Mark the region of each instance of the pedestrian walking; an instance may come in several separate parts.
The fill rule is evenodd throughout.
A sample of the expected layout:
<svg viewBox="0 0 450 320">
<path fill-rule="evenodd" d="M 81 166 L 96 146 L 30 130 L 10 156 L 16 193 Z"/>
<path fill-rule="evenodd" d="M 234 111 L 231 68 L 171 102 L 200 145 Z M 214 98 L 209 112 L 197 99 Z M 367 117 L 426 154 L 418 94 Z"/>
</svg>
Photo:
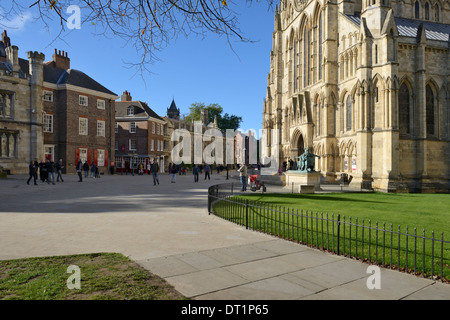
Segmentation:
<svg viewBox="0 0 450 320">
<path fill-rule="evenodd" d="M 64 168 L 64 166 L 62 164 L 62 159 L 58 159 L 60 160 L 56 163 L 55 167 L 57 172 L 57 182 L 62 182 L 64 181 L 62 177 L 62 168 Z"/>
<path fill-rule="evenodd" d="M 150 163 L 151 162 L 147 163 L 147 174 L 150 175 L 151 171 L 151 164 Z"/>
<path fill-rule="evenodd" d="M 199 178 L 199 169 L 198 165 L 195 165 L 193 168 L 194 182 L 198 182 Z"/>
<path fill-rule="evenodd" d="M 50 184 L 50 181 L 54 186 L 55 184 L 54 165 L 54 163 L 51 159 L 47 158 L 47 160 L 46 164 L 48 176 L 47 183 Z"/>
<path fill-rule="evenodd" d="M 87 161 L 85 161 L 83 165 L 84 176 L 86 179 L 89 175 L 89 169 L 90 167 Z"/>
<path fill-rule="evenodd" d="M 92 161 L 90 169 L 91 173 L 90 176 L 91 178 L 95 178 L 96 165 L 95 165 L 94 161 Z"/>
<path fill-rule="evenodd" d="M 39 163 L 36 158 L 34 162 L 35 167 L 35 171 L 34 176 L 35 182 L 38 178 L 39 164 Z"/>
<path fill-rule="evenodd" d="M 34 161 L 30 161 L 29 170 L 29 177 L 27 181 L 27 183 L 28 185 L 30 181 L 33 177 L 34 179 L 34 185 L 37 185 L 36 181 L 37 177 L 36 173 L 37 169 L 37 168 Z"/>
<path fill-rule="evenodd" d="M 158 176 L 159 166 L 156 160 L 155 158 L 152 163 L 150 169 L 152 174 L 154 185 L 158 184 L 159 186 L 159 181 Z"/>
<path fill-rule="evenodd" d="M 47 164 L 43 161 L 45 160 L 41 160 L 41 162 L 39 164 L 40 178 L 42 182 L 45 182 L 47 180 L 48 176 L 46 165 Z"/>
<path fill-rule="evenodd" d="M 207 177 L 209 181 L 210 179 L 210 167 L 207 163 L 204 168 L 205 172 L 205 181 L 206 179 Z"/>
<path fill-rule="evenodd" d="M 82 171 L 83 165 L 80 159 L 79 159 L 77 164 L 76 166 L 76 170 L 78 174 L 79 178 L 79 182 L 82 182 Z"/>
<path fill-rule="evenodd" d="M 244 164 L 242 164 L 238 170 L 242 187 L 241 191 L 246 191 L 247 187 L 247 166 Z"/>
<path fill-rule="evenodd" d="M 172 177 L 171 178 L 171 183 L 175 183 L 176 181 L 177 168 L 175 164 L 173 164 L 171 168 L 172 172 L 171 170 Z"/>
</svg>

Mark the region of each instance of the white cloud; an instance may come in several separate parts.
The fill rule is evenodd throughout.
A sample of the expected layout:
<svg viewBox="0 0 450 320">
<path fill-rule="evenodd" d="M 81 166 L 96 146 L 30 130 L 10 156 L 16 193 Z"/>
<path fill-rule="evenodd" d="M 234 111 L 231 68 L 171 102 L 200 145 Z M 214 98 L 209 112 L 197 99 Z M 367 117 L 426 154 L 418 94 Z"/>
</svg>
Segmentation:
<svg viewBox="0 0 450 320">
<path fill-rule="evenodd" d="M 20 31 L 24 29 L 27 22 L 32 19 L 32 14 L 28 12 L 25 12 L 25 13 L 18 15 L 11 19 L 6 19 L 1 22 L 0 25 L 8 30 L 8 32 L 14 33 L 15 32 Z"/>
</svg>

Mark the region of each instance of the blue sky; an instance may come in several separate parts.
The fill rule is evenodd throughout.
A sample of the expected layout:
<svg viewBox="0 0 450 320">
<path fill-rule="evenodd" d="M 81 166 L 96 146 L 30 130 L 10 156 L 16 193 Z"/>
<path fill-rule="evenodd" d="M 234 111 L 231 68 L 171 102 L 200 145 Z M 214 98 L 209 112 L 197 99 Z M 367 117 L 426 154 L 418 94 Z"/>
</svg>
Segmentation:
<svg viewBox="0 0 450 320">
<path fill-rule="evenodd" d="M 227 113 L 242 116 L 241 129 L 261 129 L 263 102 L 266 93 L 267 75 L 270 65 L 270 51 L 272 47 L 273 12 L 264 1 L 259 4 L 254 3 L 250 8 L 242 1 L 235 1 L 239 4 L 236 10 L 239 15 L 241 32 L 256 43 L 240 43 L 236 38 L 232 43 L 233 51 L 225 39 L 209 33 L 205 39 L 193 36 L 188 38 L 181 37 L 175 42 L 170 43 L 167 48 L 157 54 L 162 61 L 157 61 L 148 67 L 153 73 L 144 75 L 145 81 L 126 65 L 125 61 L 138 61 L 134 48 L 127 48 L 121 39 L 114 38 L 108 39 L 94 35 L 95 25 L 82 25 L 80 30 L 69 30 L 53 43 L 56 33 L 48 31 L 40 22 L 35 22 L 31 17 L 36 14 L 31 11 L 25 11 L 25 17 L 12 17 L 10 22 L 2 23 L 16 28 L 7 28 L 12 44 L 19 46 L 19 56 L 26 59 L 26 51 L 39 51 L 46 55 L 45 61 L 50 61 L 55 48 L 67 52 L 71 62 L 71 68 L 81 70 L 112 91 L 119 96 L 126 90 L 130 92 L 134 100 L 146 101 L 154 111 L 163 117 L 173 98 L 183 114 L 187 113 L 191 104 L 197 102 L 220 104 Z M 56 25 L 53 30 L 59 30 Z"/>
</svg>

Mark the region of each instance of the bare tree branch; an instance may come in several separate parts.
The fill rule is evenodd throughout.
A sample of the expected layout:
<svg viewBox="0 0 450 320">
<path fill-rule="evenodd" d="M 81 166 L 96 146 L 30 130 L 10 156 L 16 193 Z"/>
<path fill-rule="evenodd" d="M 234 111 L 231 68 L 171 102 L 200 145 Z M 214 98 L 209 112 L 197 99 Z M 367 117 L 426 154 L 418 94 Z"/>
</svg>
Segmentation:
<svg viewBox="0 0 450 320">
<path fill-rule="evenodd" d="M 149 72 L 149 65 L 159 60 L 158 53 L 179 36 L 200 35 L 204 37 L 211 34 L 223 35 L 232 49 L 231 40 L 236 39 L 242 42 L 251 42 L 239 28 L 239 22 L 235 11 L 236 5 L 232 0 L 225 1 L 221 0 L 79 0 L 75 1 L 65 0 L 30 0 L 29 8 L 34 8 L 38 13 L 37 19 L 42 21 L 49 30 L 55 18 L 59 23 L 59 30 L 57 38 L 61 38 L 67 31 L 66 23 L 69 16 L 66 9 L 71 5 L 76 5 L 80 8 L 82 15 L 82 25 L 96 25 L 96 36 L 113 37 L 122 39 L 125 45 L 132 46 L 140 57 L 139 61 L 130 62 L 126 64 L 136 68 L 138 72 Z M 27 10 L 16 0 L 12 0 L 11 9 L 6 10 L 0 6 L 0 21 L 5 21 L 12 11 L 19 13 Z M 275 0 L 245 0 L 247 5 L 264 2 L 271 9 Z"/>
</svg>

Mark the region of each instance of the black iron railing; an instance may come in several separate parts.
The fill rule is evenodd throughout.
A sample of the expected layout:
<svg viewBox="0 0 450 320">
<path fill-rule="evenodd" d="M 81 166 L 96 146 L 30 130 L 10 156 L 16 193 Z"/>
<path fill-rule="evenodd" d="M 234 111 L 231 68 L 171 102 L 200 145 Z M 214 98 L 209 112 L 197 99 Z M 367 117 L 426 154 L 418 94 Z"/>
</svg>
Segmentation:
<svg viewBox="0 0 450 320">
<path fill-rule="evenodd" d="M 240 184 L 235 182 L 211 186 L 208 191 L 208 212 L 215 215 L 250 229 L 258 231 L 336 254 L 358 259 L 363 262 L 376 264 L 384 267 L 446 282 L 450 279 L 450 242 L 444 240 L 444 233 L 435 235 L 434 231 L 427 235 L 424 229 L 420 230 L 407 228 L 402 229 L 399 224 L 396 228 L 391 224 L 382 223 L 355 219 L 337 214 L 320 213 L 289 208 L 258 201 L 249 200 L 239 196 Z"/>
</svg>

